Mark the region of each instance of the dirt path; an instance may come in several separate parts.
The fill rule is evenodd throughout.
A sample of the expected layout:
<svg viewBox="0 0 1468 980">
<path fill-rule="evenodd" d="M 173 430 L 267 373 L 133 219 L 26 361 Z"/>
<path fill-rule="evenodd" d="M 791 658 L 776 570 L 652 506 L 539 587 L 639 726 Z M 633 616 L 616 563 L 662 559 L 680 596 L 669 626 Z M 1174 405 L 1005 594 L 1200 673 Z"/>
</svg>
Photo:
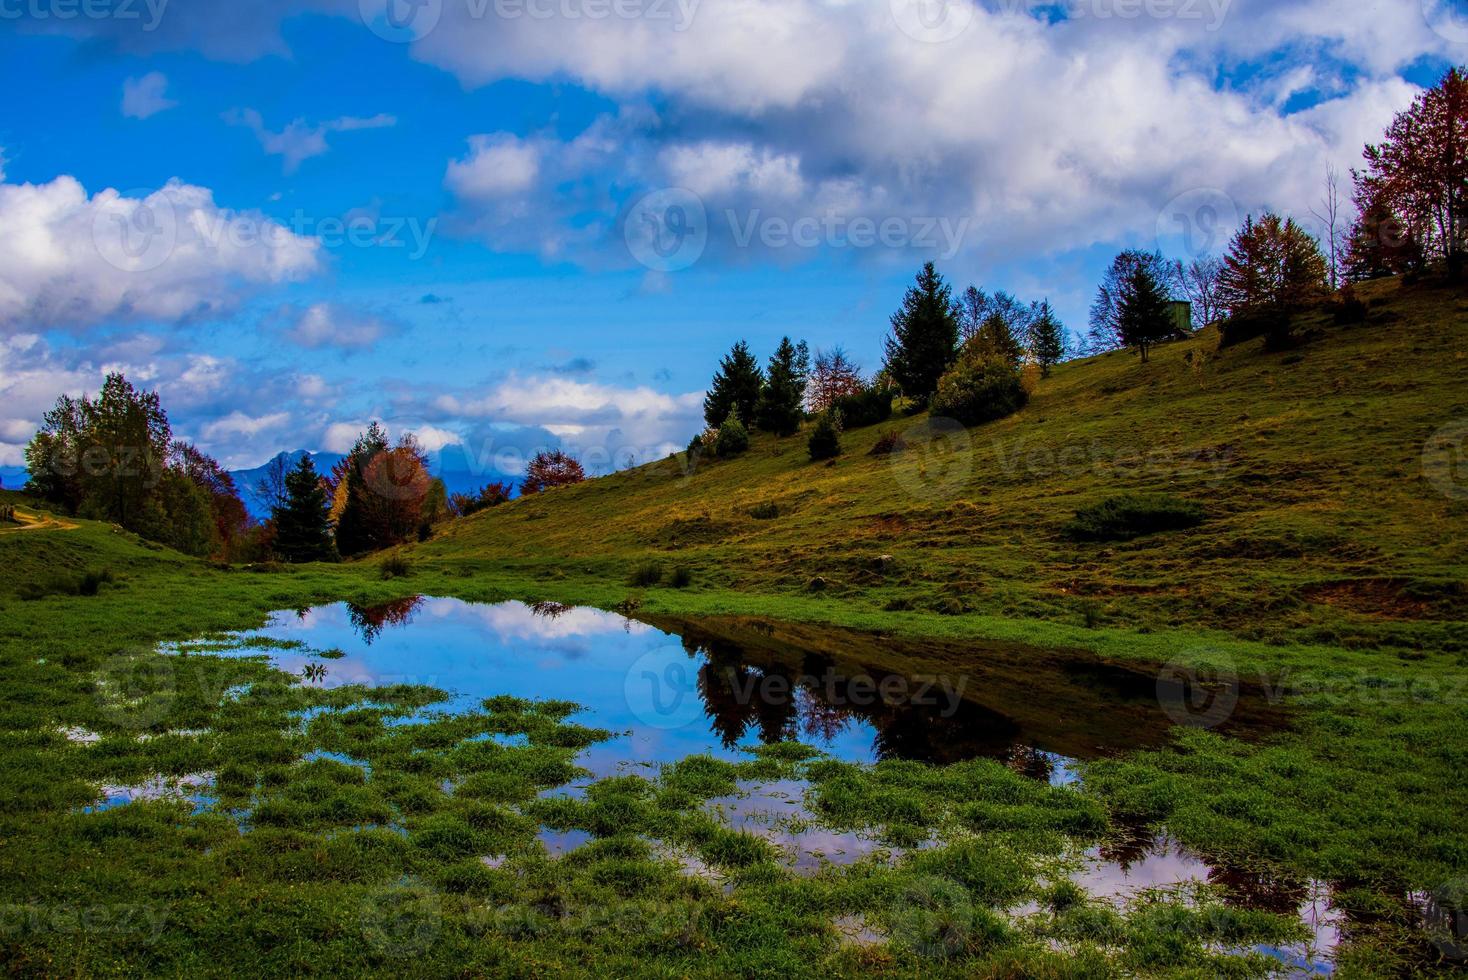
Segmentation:
<svg viewBox="0 0 1468 980">
<path fill-rule="evenodd" d="M 65 521 L 52 517 L 35 514 L 16 508 L 14 512 L 14 519 L 18 524 L 0 523 L 0 534 L 10 534 L 28 531 L 49 530 L 71 530 L 77 528 L 77 524 Z"/>
</svg>

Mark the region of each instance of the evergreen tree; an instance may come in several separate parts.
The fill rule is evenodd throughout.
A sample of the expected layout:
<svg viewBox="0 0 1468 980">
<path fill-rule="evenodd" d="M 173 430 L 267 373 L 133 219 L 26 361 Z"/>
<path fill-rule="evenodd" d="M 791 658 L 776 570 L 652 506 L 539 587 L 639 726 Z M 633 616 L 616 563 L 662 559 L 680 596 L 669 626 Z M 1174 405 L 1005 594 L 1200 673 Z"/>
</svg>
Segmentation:
<svg viewBox="0 0 1468 980">
<path fill-rule="evenodd" d="M 1127 346 L 1136 347 L 1140 350 L 1143 363 L 1147 363 L 1149 350 L 1152 345 L 1171 338 L 1177 332 L 1168 300 L 1146 265 L 1139 264 L 1134 268 L 1121 293 L 1117 306 L 1117 324 L 1121 340 Z"/>
<path fill-rule="evenodd" d="M 1042 377 L 1048 377 L 1052 366 L 1063 358 L 1066 352 L 1066 335 L 1063 327 L 1046 300 L 1036 305 L 1030 325 L 1029 340 L 1030 353 L 1036 363 L 1040 366 Z"/>
<path fill-rule="evenodd" d="M 1118 254 L 1105 274 L 1089 314 L 1089 329 L 1083 349 L 1092 354 L 1104 353 L 1127 345 L 1120 332 L 1120 303 L 1136 268 L 1143 266 L 1164 294 L 1179 286 L 1183 271 L 1180 262 L 1166 260 L 1160 252 L 1148 252 L 1132 249 Z"/>
<path fill-rule="evenodd" d="M 337 522 L 336 535 L 337 547 L 342 555 L 349 556 L 360 554 L 382 546 L 376 539 L 373 516 L 373 490 L 368 484 L 369 468 L 377 457 L 386 452 L 389 446 L 386 431 L 374 420 L 366 431 L 360 435 L 347 457 L 335 469 L 338 483 L 345 481 L 345 500 Z"/>
<path fill-rule="evenodd" d="M 274 550 L 282 560 L 291 563 L 318 561 L 335 561 L 337 557 L 336 547 L 332 539 L 329 520 L 330 500 L 327 490 L 309 455 L 303 453 L 300 460 L 285 478 L 285 499 L 281 505 L 272 509 L 272 518 L 275 528 Z"/>
<path fill-rule="evenodd" d="M 905 295 L 901 309 L 891 317 L 892 333 L 885 343 L 885 367 L 904 395 L 925 401 L 932 395 L 941 376 L 956 359 L 959 331 L 958 313 L 951 298 L 951 289 L 936 270 L 933 262 L 927 262 L 916 278 L 916 283 Z"/>
<path fill-rule="evenodd" d="M 720 458 L 727 458 L 741 454 L 749 448 L 749 438 L 747 430 L 736 415 L 731 413 L 719 428 L 714 447 L 715 455 Z"/>
<path fill-rule="evenodd" d="M 1324 295 L 1328 267 L 1316 240 L 1294 222 L 1266 212 L 1257 222 L 1250 216 L 1232 241 L 1217 283 L 1220 300 L 1231 316 L 1262 313 L 1289 314 L 1304 308 Z"/>
<path fill-rule="evenodd" d="M 1018 367 L 1023 360 L 1024 346 L 1011 328 L 1009 321 L 1001 314 L 996 312 L 986 317 L 978 330 L 965 344 L 965 353 L 978 358 L 998 359 Z"/>
<path fill-rule="evenodd" d="M 769 362 L 765 383 L 756 409 L 755 421 L 759 428 L 783 437 L 797 432 L 803 416 L 803 406 L 810 369 L 809 352 L 806 343 L 792 344 L 789 337 L 784 337 Z"/>
<path fill-rule="evenodd" d="M 704 402 L 705 422 L 711 427 L 720 426 L 732 411 L 745 423 L 753 423 L 764 380 L 758 364 L 744 341 L 739 341 L 722 360 Z"/>
<path fill-rule="evenodd" d="M 835 458 L 841 453 L 840 434 L 831 411 L 826 411 L 819 416 L 808 442 L 808 450 L 811 460 L 817 461 Z"/>
</svg>

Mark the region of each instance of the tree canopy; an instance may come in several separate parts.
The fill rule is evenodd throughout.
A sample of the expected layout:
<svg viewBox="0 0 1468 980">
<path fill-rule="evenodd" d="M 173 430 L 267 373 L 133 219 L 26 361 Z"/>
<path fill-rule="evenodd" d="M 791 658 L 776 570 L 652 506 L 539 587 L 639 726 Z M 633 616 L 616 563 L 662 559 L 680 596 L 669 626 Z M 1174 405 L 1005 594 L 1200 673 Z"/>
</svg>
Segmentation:
<svg viewBox="0 0 1468 980">
<path fill-rule="evenodd" d="M 913 398 L 926 401 L 936 391 L 939 379 L 956 359 L 959 335 L 959 316 L 952 299 L 951 288 L 937 271 L 933 263 L 929 261 L 918 274 L 914 285 L 908 289 L 900 308 L 891 318 L 892 333 L 885 341 L 885 368 L 902 393 Z"/>
</svg>

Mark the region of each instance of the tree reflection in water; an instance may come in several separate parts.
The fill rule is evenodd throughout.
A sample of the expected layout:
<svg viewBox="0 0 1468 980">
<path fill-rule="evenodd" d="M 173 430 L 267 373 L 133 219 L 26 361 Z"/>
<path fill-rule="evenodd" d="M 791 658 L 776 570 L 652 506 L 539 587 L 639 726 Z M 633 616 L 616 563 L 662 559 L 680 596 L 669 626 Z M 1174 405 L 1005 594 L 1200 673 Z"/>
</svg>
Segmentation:
<svg viewBox="0 0 1468 980">
<path fill-rule="evenodd" d="M 424 603 L 424 596 L 414 596 L 389 602 L 365 607 L 348 603 L 347 610 L 351 624 L 362 637 L 365 643 L 371 645 L 384 629 L 389 626 L 400 626 L 410 623 L 414 615 Z"/>
</svg>

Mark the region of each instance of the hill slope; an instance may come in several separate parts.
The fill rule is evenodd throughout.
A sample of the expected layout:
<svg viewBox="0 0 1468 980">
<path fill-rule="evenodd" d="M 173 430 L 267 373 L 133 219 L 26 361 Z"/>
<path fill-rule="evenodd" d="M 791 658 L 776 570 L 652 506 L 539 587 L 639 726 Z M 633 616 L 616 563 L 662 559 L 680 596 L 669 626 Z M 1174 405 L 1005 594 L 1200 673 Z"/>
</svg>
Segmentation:
<svg viewBox="0 0 1468 980">
<path fill-rule="evenodd" d="M 626 581 L 633 566 L 649 560 L 690 569 L 695 585 L 777 595 L 809 591 L 818 576 L 829 593 L 884 608 L 983 613 L 1094 624 L 1216 627 L 1252 638 L 1415 643 L 1399 626 L 1468 619 L 1462 592 L 1468 537 L 1468 484 L 1451 485 L 1452 470 L 1424 465 L 1424 448 L 1443 427 L 1468 423 L 1468 304 L 1447 289 L 1385 281 L 1362 287 L 1371 309 L 1366 324 L 1336 327 L 1323 313 L 1300 318 L 1296 328 L 1313 338 L 1292 353 L 1265 353 L 1259 341 L 1219 352 L 1213 331 L 1159 349 L 1145 366 L 1129 351 L 1059 365 L 1019 415 L 960 434 L 961 452 L 919 442 L 890 459 L 867 455 L 882 434 L 920 429 L 921 416 L 846 433 L 843 456 L 830 466 L 808 462 L 804 434 L 781 440 L 759 436 L 746 456 L 687 469 L 683 456 L 514 503 L 457 523 L 416 552 L 422 559 L 489 559 L 535 575 L 589 574 Z M 1061 531 L 1076 509 L 1130 491 L 1167 491 L 1203 504 L 1208 520 L 1196 529 L 1110 544 L 1073 543 Z M 750 510 L 773 502 L 779 516 L 760 520 Z"/>
</svg>

